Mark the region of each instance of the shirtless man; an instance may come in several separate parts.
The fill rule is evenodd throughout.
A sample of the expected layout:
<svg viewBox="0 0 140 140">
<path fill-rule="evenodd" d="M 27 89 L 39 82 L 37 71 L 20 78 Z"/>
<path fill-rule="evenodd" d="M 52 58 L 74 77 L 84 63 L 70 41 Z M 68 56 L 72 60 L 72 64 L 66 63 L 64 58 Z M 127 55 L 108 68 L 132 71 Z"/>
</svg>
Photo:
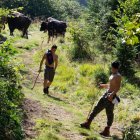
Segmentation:
<svg viewBox="0 0 140 140">
<path fill-rule="evenodd" d="M 110 134 L 110 130 L 109 132 L 111 126 L 113 122 L 114 114 L 113 112 L 114 108 L 114 104 L 112 103 L 113 99 L 118 98 L 116 94 L 119 91 L 121 82 L 121 76 L 118 72 L 119 64 L 119 62 L 115 61 L 111 63 L 111 71 L 112 73 L 109 79 L 109 84 L 100 84 L 100 89 L 104 88 L 102 87 L 106 87 L 108 88 L 106 93 L 102 95 L 102 96 L 99 100 L 97 104 L 94 108 L 86 122 L 79 124 L 84 128 L 88 128 L 89 130 L 90 126 L 90 125 L 95 116 L 99 113 L 104 109 L 106 109 L 107 121 L 107 125 L 101 133 L 100 131 L 100 134 L 106 136 Z"/>
<path fill-rule="evenodd" d="M 49 92 L 48 90 L 50 86 L 51 85 L 54 78 L 56 67 L 57 69 L 58 60 L 58 56 L 59 55 L 55 54 L 56 49 L 57 51 L 57 46 L 55 45 L 54 44 L 51 48 L 51 50 L 48 50 L 44 55 L 40 63 L 40 66 L 38 71 L 40 74 L 42 66 L 44 60 L 45 60 L 45 64 L 44 75 L 44 82 L 43 86 L 44 84 L 43 94 L 48 94 Z M 49 51 L 51 54 L 51 55 L 48 53 Z"/>
</svg>

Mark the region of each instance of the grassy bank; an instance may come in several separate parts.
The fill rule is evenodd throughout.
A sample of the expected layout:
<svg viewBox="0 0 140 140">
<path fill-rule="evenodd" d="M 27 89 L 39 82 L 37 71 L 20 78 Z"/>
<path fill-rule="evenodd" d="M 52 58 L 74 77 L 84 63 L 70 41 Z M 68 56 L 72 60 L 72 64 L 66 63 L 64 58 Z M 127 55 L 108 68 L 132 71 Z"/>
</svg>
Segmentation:
<svg viewBox="0 0 140 140">
<path fill-rule="evenodd" d="M 36 116 L 33 120 L 37 123 L 33 129 L 38 135 L 32 139 L 40 140 L 44 140 L 45 138 L 50 139 L 80 139 L 102 139 L 98 133 L 100 131 L 101 131 L 106 124 L 106 118 L 105 111 L 101 112 L 93 121 L 92 125 L 90 130 L 81 129 L 79 124 L 84 121 L 85 121 L 92 104 L 99 90 L 98 86 L 101 81 L 96 78 L 101 69 L 109 78 L 109 68 L 108 66 L 112 60 L 113 61 L 110 55 L 106 56 L 108 61 L 105 64 L 103 60 L 104 54 L 99 52 L 98 48 L 95 49 L 96 55 L 93 61 L 83 60 L 72 60 L 71 53 L 75 46 L 73 45 L 69 39 L 70 35 L 67 31 L 65 38 L 58 38 L 48 44 L 47 41 L 47 35 L 39 31 L 40 25 L 38 24 L 33 24 L 29 29 L 29 40 L 22 38 L 18 37 L 22 33 L 16 30 L 14 34 L 16 38 L 13 39 L 12 44 L 18 51 L 18 53 L 16 56 L 19 62 L 24 65 L 24 68 L 20 70 L 23 76 L 22 91 L 25 95 L 26 98 L 32 99 L 40 103 L 44 108 L 46 116 L 37 118 Z M 112 127 L 112 137 L 107 139 L 122 139 L 122 135 L 121 131 L 126 129 L 123 128 L 132 124 L 139 124 L 140 116 L 139 112 L 140 108 L 139 97 L 140 97 L 139 90 L 138 86 L 130 83 L 123 76 L 122 78 L 121 89 L 118 94 L 121 98 L 121 101 L 118 107 L 115 107 L 114 115 L 115 113 L 114 123 Z M 50 88 L 50 96 L 43 96 L 42 93 L 43 73 L 40 74 L 35 87 L 32 91 L 31 89 L 36 78 L 39 65 L 41 59 L 46 50 L 50 48 L 53 44 L 57 44 L 58 48 L 56 52 L 59 56 L 58 65 L 55 76 L 54 81 Z M 99 98 L 107 89 L 102 89 L 99 94 L 95 103 L 96 104 Z M 2 34 L 5 38 L 8 37 L 9 31 L 6 27 L 6 30 Z M 135 74 L 139 76 L 139 71 Z"/>
</svg>

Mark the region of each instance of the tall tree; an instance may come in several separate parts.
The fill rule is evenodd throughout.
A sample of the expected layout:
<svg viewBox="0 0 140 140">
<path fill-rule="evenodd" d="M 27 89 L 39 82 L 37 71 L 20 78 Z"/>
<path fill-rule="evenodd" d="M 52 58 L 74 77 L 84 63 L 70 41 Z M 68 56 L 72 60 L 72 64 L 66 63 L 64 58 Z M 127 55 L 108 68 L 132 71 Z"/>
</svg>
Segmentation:
<svg viewBox="0 0 140 140">
<path fill-rule="evenodd" d="M 120 67 L 119 72 L 120 70 L 121 75 L 129 77 L 129 78 L 134 76 L 135 72 L 135 67 L 134 63 L 136 56 L 136 47 L 132 45 L 127 45 L 125 41 L 121 39 L 120 38 L 117 42 L 115 50 L 115 54 L 116 58 L 120 63 Z"/>
<path fill-rule="evenodd" d="M 118 38 L 116 48 L 116 52 L 115 54 L 118 60 L 122 63 L 121 67 L 121 71 L 124 76 L 129 76 L 127 77 L 134 76 L 135 72 L 134 60 L 136 59 L 136 54 L 138 53 L 140 44 L 140 34 L 139 36 L 140 30 L 140 20 L 139 15 L 140 9 L 138 8 L 140 4 L 139 0 L 126 0 L 125 2 L 121 1 L 119 1 L 120 3 L 120 7 L 115 11 L 116 15 L 115 20 L 118 27 L 118 34 L 119 40 Z"/>
</svg>

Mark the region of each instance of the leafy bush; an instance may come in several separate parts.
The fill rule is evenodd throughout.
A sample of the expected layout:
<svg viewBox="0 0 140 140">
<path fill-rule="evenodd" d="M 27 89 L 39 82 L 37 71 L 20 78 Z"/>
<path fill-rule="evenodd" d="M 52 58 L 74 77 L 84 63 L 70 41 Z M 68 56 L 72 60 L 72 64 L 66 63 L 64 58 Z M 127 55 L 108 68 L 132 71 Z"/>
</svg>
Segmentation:
<svg viewBox="0 0 140 140">
<path fill-rule="evenodd" d="M 4 42 L 3 45 L 0 46 L 0 69 L 1 67 L 0 76 L 0 123 L 0 139 L 16 139 L 21 140 L 23 136 L 23 134 L 20 123 L 19 119 L 20 113 L 19 106 L 21 103 L 22 98 L 23 100 L 23 94 L 21 94 L 19 86 L 21 80 L 19 70 L 18 71 L 19 66 L 14 62 L 13 57 L 16 52 L 13 48 L 9 43 L 8 41 L 6 42 Z"/>
<path fill-rule="evenodd" d="M 91 35 L 87 30 L 86 25 L 80 21 L 78 22 L 74 22 L 74 21 L 70 23 L 69 33 L 71 34 L 71 38 L 70 38 L 74 45 L 73 50 L 72 48 L 71 54 L 73 59 L 90 59 L 91 57 L 90 50 L 89 39 Z"/>
<path fill-rule="evenodd" d="M 139 25 L 140 21 L 139 16 L 140 9 L 138 8 L 139 2 L 139 0 L 126 0 L 124 1 L 119 1 L 120 5 L 115 12 L 115 20 L 119 30 L 118 35 L 119 36 L 121 36 L 121 40 L 117 39 L 116 52 L 116 56 L 119 61 L 120 61 L 121 65 L 120 70 L 122 75 L 130 78 L 134 76 L 135 72 L 134 62 L 139 48 L 139 41 L 140 43 L 139 36 Z"/>
<path fill-rule="evenodd" d="M 99 68 L 97 69 L 96 69 L 94 74 L 95 78 L 95 83 L 98 84 L 102 84 L 100 83 L 106 84 L 108 81 L 108 76 L 105 72 L 103 68 Z"/>
</svg>

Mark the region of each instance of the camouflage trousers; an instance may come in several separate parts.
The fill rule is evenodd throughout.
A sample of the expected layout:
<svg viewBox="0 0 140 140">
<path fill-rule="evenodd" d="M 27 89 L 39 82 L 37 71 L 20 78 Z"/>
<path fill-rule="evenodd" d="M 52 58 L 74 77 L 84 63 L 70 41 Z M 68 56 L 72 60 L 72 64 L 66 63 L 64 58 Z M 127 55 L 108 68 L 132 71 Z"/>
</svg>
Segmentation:
<svg viewBox="0 0 140 140">
<path fill-rule="evenodd" d="M 98 102 L 91 113 L 88 119 L 90 121 L 92 121 L 97 114 L 100 113 L 104 108 L 106 110 L 107 120 L 107 126 L 111 126 L 113 122 L 114 116 L 114 112 L 113 114 L 114 108 L 114 104 L 110 101 L 108 101 L 108 94 L 109 94 L 107 91 L 106 93 L 102 95 Z"/>
</svg>

